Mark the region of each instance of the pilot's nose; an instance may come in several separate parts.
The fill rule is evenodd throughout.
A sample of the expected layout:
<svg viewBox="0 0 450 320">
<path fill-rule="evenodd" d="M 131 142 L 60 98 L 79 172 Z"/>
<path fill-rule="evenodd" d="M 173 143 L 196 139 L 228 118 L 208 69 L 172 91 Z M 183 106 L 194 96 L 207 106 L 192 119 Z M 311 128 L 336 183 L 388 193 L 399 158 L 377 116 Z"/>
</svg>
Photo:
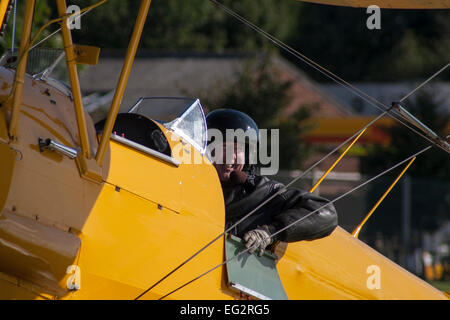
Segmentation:
<svg viewBox="0 0 450 320">
<path fill-rule="evenodd" d="M 236 154 L 234 151 L 231 156 L 232 157 L 227 157 L 225 154 L 224 159 L 224 163 L 229 164 L 235 164 L 237 163 L 237 159 L 238 159 Z"/>
<path fill-rule="evenodd" d="M 236 150 L 234 150 L 233 155 L 233 164 L 236 164 L 237 162 L 237 157 L 238 159 L 237 154 Z"/>
<path fill-rule="evenodd" d="M 237 150 L 236 149 L 232 149 L 228 150 L 225 148 L 223 150 L 223 159 L 224 163 L 229 164 L 236 164 L 238 160 Z M 230 152 L 231 156 L 228 156 L 228 152 Z M 228 163 L 228 158 L 231 162 L 232 163 Z"/>
</svg>

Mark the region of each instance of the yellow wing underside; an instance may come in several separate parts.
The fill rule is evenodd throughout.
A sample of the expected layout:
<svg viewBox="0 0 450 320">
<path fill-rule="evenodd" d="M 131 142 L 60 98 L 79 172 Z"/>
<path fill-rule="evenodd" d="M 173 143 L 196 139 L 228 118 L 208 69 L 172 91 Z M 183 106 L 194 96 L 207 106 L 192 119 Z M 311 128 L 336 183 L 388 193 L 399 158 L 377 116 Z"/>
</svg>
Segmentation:
<svg viewBox="0 0 450 320">
<path fill-rule="evenodd" d="M 450 9 L 450 1 L 446 0 L 299 0 L 299 1 L 338 6 L 359 7 L 368 7 L 372 5 L 376 5 L 381 8 L 396 9 Z"/>
</svg>

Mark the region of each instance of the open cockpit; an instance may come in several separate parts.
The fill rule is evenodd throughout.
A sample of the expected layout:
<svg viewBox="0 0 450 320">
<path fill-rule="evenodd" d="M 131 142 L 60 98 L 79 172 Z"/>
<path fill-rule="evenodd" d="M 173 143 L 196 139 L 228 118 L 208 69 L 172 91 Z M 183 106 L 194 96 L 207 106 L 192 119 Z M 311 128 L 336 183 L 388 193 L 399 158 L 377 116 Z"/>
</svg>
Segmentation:
<svg viewBox="0 0 450 320">
<path fill-rule="evenodd" d="M 207 135 L 206 121 L 202 107 L 198 99 L 182 98 L 154 97 L 148 98 L 141 98 L 125 113 L 119 113 L 114 124 L 111 139 L 134 148 L 178 165 L 179 163 L 173 158 L 171 147 L 169 141 L 170 138 L 164 133 L 165 129 L 170 130 L 185 141 L 189 143 L 203 155 L 206 151 Z M 95 125 L 98 134 L 101 134 L 106 120 L 102 120 Z"/>
</svg>

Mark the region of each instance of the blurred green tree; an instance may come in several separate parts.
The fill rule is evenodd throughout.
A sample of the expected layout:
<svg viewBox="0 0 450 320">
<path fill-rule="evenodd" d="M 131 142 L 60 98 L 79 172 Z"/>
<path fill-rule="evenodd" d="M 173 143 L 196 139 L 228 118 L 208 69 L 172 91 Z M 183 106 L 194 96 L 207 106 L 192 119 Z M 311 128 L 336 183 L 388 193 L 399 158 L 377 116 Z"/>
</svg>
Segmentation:
<svg viewBox="0 0 450 320">
<path fill-rule="evenodd" d="M 450 49 L 450 13 L 446 10 L 397 10 L 381 9 L 381 30 L 369 30 L 366 26 L 366 21 L 369 16 L 364 8 L 354 8 L 308 4 L 304 3 L 299 11 L 299 24 L 297 32 L 291 33 L 288 43 L 299 51 L 348 81 L 396 81 L 427 76 L 433 73 L 448 62 L 448 53 Z M 306 71 L 318 81 L 329 81 L 322 75 L 306 67 Z"/>
<path fill-rule="evenodd" d="M 41 0 L 36 2 L 35 8 L 35 12 L 33 20 L 32 37 L 38 30 L 42 26 L 51 19 L 52 11 L 51 7 L 48 4 L 48 0 Z M 8 21 L 4 37 L 0 38 L 0 54 L 4 54 L 5 50 L 12 47 L 13 31 L 13 20 L 14 22 L 13 12 L 11 12 Z M 17 50 L 19 48 L 22 31 L 24 10 L 25 10 L 25 2 L 21 1 L 17 1 L 16 27 L 15 42 L 14 46 Z M 60 26 L 56 24 L 52 26 L 42 31 L 42 32 L 36 41 L 36 43 L 50 34 L 54 30 Z M 61 42 L 61 37 L 55 36 L 48 40 L 45 45 L 48 47 L 57 47 Z"/>
<path fill-rule="evenodd" d="M 239 1 L 223 0 L 221 2 L 271 34 L 295 48 L 348 81 L 394 81 L 423 77 L 431 74 L 448 62 L 448 53 L 450 49 L 450 12 L 443 10 L 382 10 L 381 30 L 369 30 L 366 26 L 367 15 L 364 9 L 317 5 L 295 1 L 259 0 L 243 0 Z M 140 44 L 141 48 L 164 52 L 210 51 L 219 52 L 228 50 L 243 51 L 278 50 L 268 41 L 249 28 L 228 15 L 206 0 L 167 0 L 152 2 L 149 15 Z M 123 49 L 127 47 L 140 1 L 107 0 L 109 1 L 81 18 L 81 30 L 72 30 L 75 43 L 95 45 L 104 49 L 115 48 Z M 55 1 L 39 0 L 36 5 L 34 29 L 58 14 Z M 11 40 L 12 17 L 10 17 L 8 35 L 0 41 L 0 50 L 10 46 Z M 20 1 L 17 27 L 16 46 L 20 38 L 22 13 L 24 5 Z M 324 76 L 300 64 L 315 80 L 326 81 Z M 75 3 L 83 8 L 99 0 L 79 0 Z M 55 36 L 46 45 L 54 46 L 61 43 L 59 36 Z M 42 37 L 56 29 L 56 25 L 43 32 Z M 448 80 L 450 76 L 447 72 L 443 79 Z"/>
<path fill-rule="evenodd" d="M 215 7 L 211 2 L 203 0 L 192 0 L 186 1 L 170 0 L 152 2 L 141 41 L 141 48 L 151 49 L 155 51 L 214 51 L 219 52 L 225 50 L 258 50 L 267 45 L 260 37 L 256 37 L 253 31 L 243 26 L 234 19 Z M 83 43 L 99 46 L 103 48 L 126 48 L 132 31 L 133 25 L 139 6 L 139 1 L 110 0 L 92 13 L 82 18 L 82 29 L 74 32 L 74 38 L 83 39 Z M 285 40 L 297 23 L 297 13 L 298 3 L 286 1 L 262 0 L 256 2 L 252 0 L 235 1 L 227 0 L 222 2 L 241 13 L 258 25 Z M 94 3 L 98 0 L 82 0 L 77 2 L 81 8 Z"/>
</svg>

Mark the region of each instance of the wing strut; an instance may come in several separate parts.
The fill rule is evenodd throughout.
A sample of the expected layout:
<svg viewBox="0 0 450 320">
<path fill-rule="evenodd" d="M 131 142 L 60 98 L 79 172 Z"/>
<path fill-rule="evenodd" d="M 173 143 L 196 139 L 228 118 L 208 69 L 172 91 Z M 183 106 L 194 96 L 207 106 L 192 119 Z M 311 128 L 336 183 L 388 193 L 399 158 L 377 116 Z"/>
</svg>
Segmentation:
<svg viewBox="0 0 450 320">
<path fill-rule="evenodd" d="M 130 40 L 125 59 L 117 86 L 108 116 L 105 124 L 100 143 L 96 156 L 97 163 L 101 166 L 103 162 L 105 154 L 116 118 L 123 96 L 131 69 L 141 36 L 151 2 L 151 0 L 142 0 L 131 39 Z"/>
<path fill-rule="evenodd" d="M 15 139 L 17 134 L 17 127 L 20 111 L 20 107 L 22 99 L 25 76 L 28 54 L 28 47 L 30 42 L 32 25 L 35 5 L 35 0 L 27 0 L 26 5 L 23 26 L 19 52 L 19 62 L 16 70 L 13 88 L 13 98 L 11 110 L 11 118 L 10 118 L 8 131 L 10 139 Z"/>
<path fill-rule="evenodd" d="M 314 191 L 320 184 L 325 178 L 334 168 L 340 161 L 345 155 L 349 150 L 356 142 L 362 135 L 367 129 L 367 127 L 365 127 L 356 137 L 352 142 L 342 153 L 338 158 L 332 165 L 321 177 L 315 184 L 310 191 L 310 193 L 314 192 Z"/>
<path fill-rule="evenodd" d="M 57 0 L 57 6 L 59 17 L 64 19 L 61 24 L 61 28 L 66 58 L 66 62 L 71 84 L 74 103 L 76 117 L 77 121 L 82 152 L 86 159 L 90 159 L 90 148 L 86 123 L 82 100 L 81 89 L 77 71 L 76 56 L 69 27 L 68 27 L 66 14 L 67 8 L 65 0 Z"/>
<path fill-rule="evenodd" d="M 373 213 L 393 188 L 406 171 L 414 161 L 417 157 L 413 157 L 398 176 L 391 185 L 377 202 L 374 206 L 369 212 L 363 220 L 355 229 L 352 233 L 351 233 L 353 237 L 358 238 L 358 236 L 362 227 L 367 221 Z"/>
</svg>

